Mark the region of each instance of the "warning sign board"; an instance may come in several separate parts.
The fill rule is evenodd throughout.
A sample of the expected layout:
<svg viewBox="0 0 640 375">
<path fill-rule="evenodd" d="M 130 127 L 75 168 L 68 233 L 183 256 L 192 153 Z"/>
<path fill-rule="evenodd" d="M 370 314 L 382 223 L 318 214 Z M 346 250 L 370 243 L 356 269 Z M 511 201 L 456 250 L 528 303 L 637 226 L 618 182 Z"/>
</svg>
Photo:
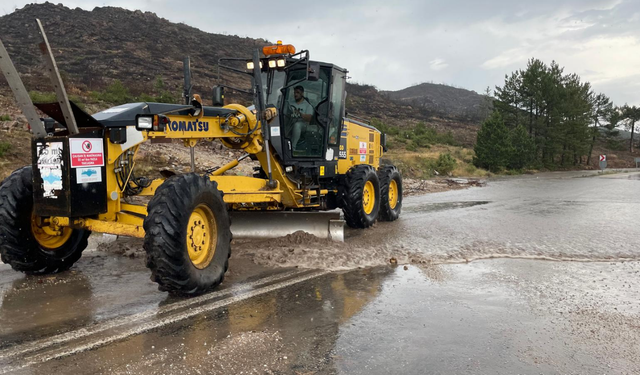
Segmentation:
<svg viewBox="0 0 640 375">
<path fill-rule="evenodd" d="M 366 154 L 367 152 L 367 143 L 365 142 L 359 142 L 359 154 Z"/>
<path fill-rule="evenodd" d="M 103 140 L 100 138 L 73 138 L 69 140 L 70 144 L 71 168 L 97 167 L 104 166 L 104 159 Z"/>
<path fill-rule="evenodd" d="M 606 161 L 606 155 L 599 155 L 599 161 L 601 162 Z"/>
</svg>

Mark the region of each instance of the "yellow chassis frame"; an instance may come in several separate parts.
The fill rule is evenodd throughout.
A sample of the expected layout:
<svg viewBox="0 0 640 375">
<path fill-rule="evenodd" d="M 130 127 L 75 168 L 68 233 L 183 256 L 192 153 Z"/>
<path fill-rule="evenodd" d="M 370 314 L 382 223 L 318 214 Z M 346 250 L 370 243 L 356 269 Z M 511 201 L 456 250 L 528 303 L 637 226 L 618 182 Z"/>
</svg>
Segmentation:
<svg viewBox="0 0 640 375">
<path fill-rule="evenodd" d="M 187 147 L 194 147 L 199 140 L 221 139 L 222 143 L 231 148 L 240 148 L 249 153 L 254 154 L 263 166 L 268 165 L 267 154 L 263 148 L 264 142 L 255 116 L 245 107 L 234 104 L 225 107 L 236 110 L 238 114 L 229 118 L 216 117 L 168 115 L 169 125 L 163 132 L 151 131 L 144 133 L 142 141 L 133 146 L 125 147 L 110 142 L 107 136 L 107 162 L 106 166 L 107 204 L 107 212 L 94 218 L 49 217 L 49 226 L 44 228 L 47 232 L 58 233 L 62 227 L 68 227 L 118 235 L 144 238 L 143 222 L 147 214 L 146 204 L 131 204 L 122 201 L 123 193 L 119 187 L 116 178 L 116 162 L 121 155 L 135 147 L 136 154 L 139 144 L 150 139 L 181 139 Z M 309 202 L 316 192 L 303 192 L 286 177 L 281 165 L 270 152 L 273 179 L 277 183 L 275 188 L 269 188 L 268 180 L 243 176 L 223 176 L 222 174 L 239 163 L 236 159 L 209 175 L 210 180 L 217 182 L 219 190 L 223 192 L 224 202 L 236 209 L 260 209 L 279 210 L 286 208 L 317 207 Z M 238 136 L 232 132 L 223 130 L 222 123 L 243 132 L 257 126 L 252 136 L 239 146 L 226 140 Z M 138 196 L 153 196 L 165 179 L 154 179 L 150 185 L 142 190 Z M 178 130 L 170 125 L 183 124 Z M 327 194 L 328 190 L 321 190 L 320 195 Z M 276 116 L 273 111 L 268 118 Z"/>
</svg>

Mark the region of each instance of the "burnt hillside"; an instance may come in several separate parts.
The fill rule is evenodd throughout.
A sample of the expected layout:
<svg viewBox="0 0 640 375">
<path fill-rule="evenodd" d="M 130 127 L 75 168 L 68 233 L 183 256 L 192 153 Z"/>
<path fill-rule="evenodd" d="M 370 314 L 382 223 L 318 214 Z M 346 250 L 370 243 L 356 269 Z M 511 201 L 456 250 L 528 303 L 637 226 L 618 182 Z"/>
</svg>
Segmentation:
<svg viewBox="0 0 640 375">
<path fill-rule="evenodd" d="M 425 83 L 424 83 L 396 91 L 383 91 L 382 94 L 386 97 L 398 103 L 405 105 L 410 105 L 419 110 L 425 116 L 434 116 L 432 115 L 451 117 L 462 118 L 474 121 L 482 121 L 490 111 L 491 105 L 491 101 L 484 96 L 480 95 L 473 91 L 441 84 Z"/>
<path fill-rule="evenodd" d="M 43 65 L 37 46 L 39 39 L 35 18 L 39 18 L 43 24 L 60 69 L 69 77 L 74 84 L 88 90 L 98 90 L 118 78 L 134 91 L 152 83 L 160 75 L 170 87 L 179 90 L 182 84 L 182 61 L 185 56 L 190 56 L 194 82 L 198 91 L 207 93 L 214 82 L 217 72 L 216 66 L 219 58 L 249 56 L 254 49 L 268 43 L 264 40 L 208 33 L 186 25 L 173 23 L 150 12 L 132 11 L 111 7 L 94 8 L 91 12 L 79 8 L 71 9 L 64 6 L 46 3 L 28 5 L 0 18 L 0 35 L 18 70 L 23 76 L 30 89 L 46 89 L 48 81 L 39 79 Z"/>
</svg>

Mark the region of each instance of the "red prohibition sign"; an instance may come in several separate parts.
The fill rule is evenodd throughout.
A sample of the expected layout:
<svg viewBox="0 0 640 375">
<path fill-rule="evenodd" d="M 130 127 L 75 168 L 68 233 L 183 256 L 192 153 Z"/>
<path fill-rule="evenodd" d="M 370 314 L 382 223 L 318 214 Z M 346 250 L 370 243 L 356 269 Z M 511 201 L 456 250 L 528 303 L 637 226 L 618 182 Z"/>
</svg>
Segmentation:
<svg viewBox="0 0 640 375">
<path fill-rule="evenodd" d="M 83 151 L 87 152 L 91 151 L 92 147 L 92 145 L 90 141 L 86 140 L 82 143 L 82 147 Z"/>
</svg>

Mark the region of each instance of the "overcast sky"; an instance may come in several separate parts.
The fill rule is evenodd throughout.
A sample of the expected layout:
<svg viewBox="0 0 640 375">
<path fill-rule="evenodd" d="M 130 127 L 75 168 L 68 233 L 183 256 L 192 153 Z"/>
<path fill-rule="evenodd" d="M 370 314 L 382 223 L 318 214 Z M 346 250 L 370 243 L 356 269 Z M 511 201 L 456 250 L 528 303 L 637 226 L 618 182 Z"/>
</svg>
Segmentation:
<svg viewBox="0 0 640 375">
<path fill-rule="evenodd" d="M 549 64 L 554 59 L 569 72 L 574 72 L 591 82 L 596 91 L 605 93 L 617 104 L 640 104 L 640 0 L 510 0 L 384 1 L 376 0 L 274 1 L 252 0 L 239 1 L 173 0 L 65 0 L 63 5 L 91 10 L 96 6 L 113 6 L 154 12 L 159 16 L 174 22 L 181 22 L 208 32 L 264 38 L 274 41 L 280 39 L 301 49 L 310 49 L 312 59 L 332 62 L 349 70 L 352 82 L 372 84 L 383 90 L 396 90 L 421 82 L 445 83 L 482 92 L 488 86 L 502 85 L 505 74 L 524 67 L 529 58 L 536 57 Z M 5 15 L 31 1 L 1 0 L 0 11 Z"/>
</svg>

